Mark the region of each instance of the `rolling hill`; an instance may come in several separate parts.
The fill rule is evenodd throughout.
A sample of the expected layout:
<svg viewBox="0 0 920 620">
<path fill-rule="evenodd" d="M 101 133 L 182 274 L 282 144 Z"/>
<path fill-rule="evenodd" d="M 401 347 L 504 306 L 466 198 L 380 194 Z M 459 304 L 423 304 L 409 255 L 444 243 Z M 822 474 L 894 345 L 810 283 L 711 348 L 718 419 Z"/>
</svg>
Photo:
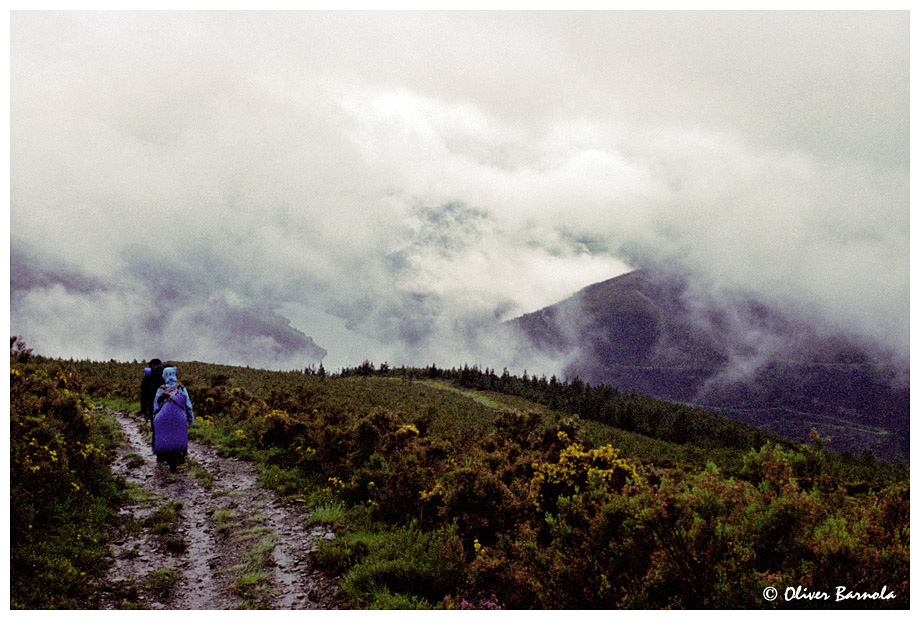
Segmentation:
<svg viewBox="0 0 920 620">
<path fill-rule="evenodd" d="M 566 376 L 700 407 L 799 440 L 805 440 L 812 428 L 830 440 L 831 448 L 858 453 L 868 449 L 883 459 L 909 457 L 909 392 L 906 368 L 897 367 L 867 345 L 846 334 L 827 334 L 804 320 L 750 299 L 722 300 L 693 291 L 684 278 L 639 270 L 587 287 L 559 303 L 509 321 L 504 325 L 524 341 L 522 357 L 535 352 L 567 359 Z"/>
</svg>

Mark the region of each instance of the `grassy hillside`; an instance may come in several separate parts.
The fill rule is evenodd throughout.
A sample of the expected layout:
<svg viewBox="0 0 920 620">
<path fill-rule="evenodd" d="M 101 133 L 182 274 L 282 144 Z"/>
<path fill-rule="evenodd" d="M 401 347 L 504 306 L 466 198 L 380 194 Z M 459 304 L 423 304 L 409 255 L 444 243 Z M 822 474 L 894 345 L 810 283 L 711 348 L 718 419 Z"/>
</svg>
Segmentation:
<svg viewBox="0 0 920 620">
<path fill-rule="evenodd" d="M 277 372 L 181 361 L 178 376 L 189 389 L 198 419 L 191 438 L 216 444 L 224 453 L 260 462 L 263 483 L 310 504 L 316 520 L 335 524 L 338 536 L 316 555 L 317 563 L 342 575 L 342 603 L 357 608 L 883 608 L 909 607 L 909 469 L 828 451 L 817 436 L 811 445 L 799 445 L 709 413 L 613 390 L 471 369 L 379 369 L 368 363 L 333 376 L 314 372 Z M 136 397 L 144 364 L 32 359 L 27 364 L 68 378 L 68 388 L 93 397 Z M 896 599 L 834 601 L 836 586 L 859 592 L 895 591 Z M 787 587 L 830 592 L 830 600 L 783 600 Z M 779 599 L 766 602 L 762 593 L 766 587 L 777 587 Z"/>
</svg>

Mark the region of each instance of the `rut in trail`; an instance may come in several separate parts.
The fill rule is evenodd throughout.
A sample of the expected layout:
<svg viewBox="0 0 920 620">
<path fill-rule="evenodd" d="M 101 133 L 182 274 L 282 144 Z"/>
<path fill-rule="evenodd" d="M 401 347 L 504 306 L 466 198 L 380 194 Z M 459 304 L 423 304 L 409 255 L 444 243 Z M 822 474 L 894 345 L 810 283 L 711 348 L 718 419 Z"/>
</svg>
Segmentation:
<svg viewBox="0 0 920 620">
<path fill-rule="evenodd" d="M 311 556 L 320 540 L 335 538 L 330 528 L 306 525 L 309 512 L 297 503 L 280 499 L 274 492 L 258 487 L 256 469 L 252 464 L 220 456 L 214 448 L 190 441 L 187 462 L 173 474 L 166 463 L 158 463 L 141 429 L 141 422 L 121 412 L 110 411 L 118 420 L 127 439 L 113 465 L 113 471 L 134 485 L 134 500 L 120 510 L 127 526 L 113 545 L 113 561 L 104 582 L 100 584 L 101 608 L 196 609 L 334 609 L 334 579 L 311 568 Z"/>
</svg>

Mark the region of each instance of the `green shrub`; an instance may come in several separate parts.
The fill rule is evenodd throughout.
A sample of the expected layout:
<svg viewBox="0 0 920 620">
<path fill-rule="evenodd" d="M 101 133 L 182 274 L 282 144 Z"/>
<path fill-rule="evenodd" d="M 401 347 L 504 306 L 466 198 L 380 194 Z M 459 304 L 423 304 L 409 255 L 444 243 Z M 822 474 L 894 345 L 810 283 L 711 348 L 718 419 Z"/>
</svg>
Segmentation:
<svg viewBox="0 0 920 620">
<path fill-rule="evenodd" d="M 455 527 L 444 527 L 431 532 L 420 531 L 414 524 L 406 527 L 370 536 L 366 534 L 344 535 L 324 546 L 316 559 L 321 566 L 337 569 L 343 574 L 342 589 L 355 605 L 365 608 L 379 604 L 378 598 L 383 594 L 386 600 L 412 600 L 430 607 L 438 605 L 445 597 L 456 591 L 463 581 L 466 557 Z M 397 592 L 400 598 L 393 598 Z"/>
<path fill-rule="evenodd" d="M 113 476 L 109 468 L 121 437 L 115 420 L 94 409 L 88 401 L 72 389 L 78 381 L 57 364 L 23 353 L 24 346 L 11 342 L 10 390 L 10 608 L 83 608 L 92 595 L 89 577 L 99 574 L 104 567 L 107 532 L 114 523 L 117 506 L 124 498 L 124 484 Z"/>
</svg>

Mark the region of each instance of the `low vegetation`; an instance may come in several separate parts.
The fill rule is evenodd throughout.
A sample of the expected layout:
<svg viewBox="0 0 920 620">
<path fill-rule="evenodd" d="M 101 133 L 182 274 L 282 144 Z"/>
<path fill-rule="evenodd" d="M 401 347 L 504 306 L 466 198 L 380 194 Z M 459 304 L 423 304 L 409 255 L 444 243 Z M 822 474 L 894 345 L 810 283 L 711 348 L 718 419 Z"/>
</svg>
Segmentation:
<svg viewBox="0 0 920 620">
<path fill-rule="evenodd" d="M 908 608 L 909 604 L 909 469 L 904 465 L 832 452 L 817 435 L 805 446 L 690 408 L 575 382 L 497 375 L 491 371 L 376 368 L 369 363 L 333 376 L 317 370 L 277 372 L 190 362 L 180 364 L 180 381 L 188 386 L 197 416 L 191 438 L 213 444 L 224 453 L 260 463 L 263 483 L 313 507 L 315 523 L 333 523 L 335 538 L 323 544 L 314 559 L 320 567 L 339 575 L 341 604 L 355 608 L 550 609 L 615 608 Z M 36 419 L 31 402 L 61 375 L 75 395 L 131 398 L 137 390 L 143 364 L 38 359 L 11 354 L 12 371 L 31 381 L 17 386 L 12 453 L 14 493 L 25 493 L 19 479 L 46 450 L 28 445 L 42 427 L 40 446 L 77 442 L 58 429 L 57 417 Z M 43 515 L 35 498 L 24 498 L 41 535 L 13 526 L 13 591 L 20 606 L 68 606 L 55 601 L 27 600 L 22 555 L 39 554 L 34 541 L 49 536 L 52 515 Z M 258 598 L 260 558 L 273 542 L 259 538 L 257 524 L 252 524 L 252 563 L 240 567 L 238 587 Z M 833 600 L 838 585 L 854 592 L 895 592 L 895 598 Z M 831 597 L 787 600 L 783 593 L 799 586 Z M 53 476 L 56 489 L 87 481 Z M 104 504 L 118 500 L 115 492 L 95 499 Z M 771 586 L 780 593 L 775 601 L 763 597 Z M 216 515 L 235 529 L 234 515 Z M 85 397 L 73 395 L 77 411 Z"/>
<path fill-rule="evenodd" d="M 115 523 L 116 510 L 125 493 L 124 485 L 111 474 L 109 466 L 121 439 L 117 424 L 111 417 L 97 415 L 73 375 L 59 366 L 34 357 L 21 341 L 12 338 L 10 376 L 10 606 L 14 609 L 57 608 L 81 608 L 93 601 L 92 580 L 105 567 L 106 533 Z"/>
<path fill-rule="evenodd" d="M 181 519 L 181 511 L 183 506 L 182 502 L 169 502 L 156 510 L 143 521 L 143 526 L 148 528 L 157 543 L 171 553 L 181 553 L 187 548 L 188 543 L 179 531 L 179 526 Z"/>
<path fill-rule="evenodd" d="M 181 576 L 179 572 L 171 568 L 159 568 L 152 571 L 147 577 L 144 586 L 150 593 L 159 598 L 165 599 L 178 582 Z"/>
</svg>

